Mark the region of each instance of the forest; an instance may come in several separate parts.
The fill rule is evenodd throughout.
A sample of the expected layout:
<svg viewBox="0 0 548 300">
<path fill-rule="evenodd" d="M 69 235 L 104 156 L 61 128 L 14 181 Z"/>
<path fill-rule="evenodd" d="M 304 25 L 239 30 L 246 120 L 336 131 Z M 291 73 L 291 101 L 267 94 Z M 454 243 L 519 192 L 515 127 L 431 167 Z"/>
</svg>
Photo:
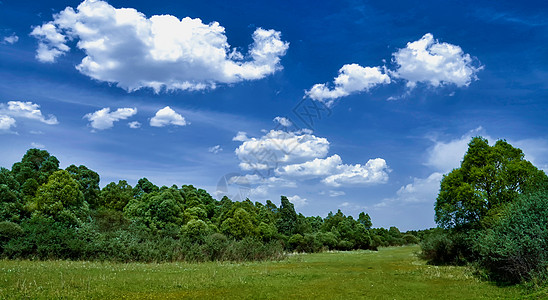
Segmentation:
<svg viewBox="0 0 548 300">
<path fill-rule="evenodd" d="M 44 150 L 30 149 L 11 169 L 1 168 L 0 176 L 0 256 L 9 259 L 58 259 L 119 262 L 186 262 L 280 260 L 286 258 L 288 253 L 311 253 L 332 250 L 377 250 L 381 247 L 420 244 L 420 258 L 432 265 L 466 265 L 476 269 L 476 275 L 500 283 L 511 284 L 527 282 L 534 285 L 542 285 L 548 277 L 548 176 L 526 159 L 522 151 L 501 139 L 491 146 L 486 138 L 473 137 L 460 166 L 443 176 L 434 206 L 434 217 L 438 227 L 417 231 L 400 232 L 398 228 L 375 228 L 369 215 L 362 211 L 357 218 L 346 216 L 339 210 L 326 216 L 306 216 L 296 212 L 293 204 L 283 195 L 279 206 L 271 202 L 234 201 L 225 196 L 216 201 L 207 191 L 188 185 L 158 186 L 142 177 L 133 188 L 127 181 L 111 182 L 100 188 L 100 175 L 81 164 L 60 169 L 58 159 Z"/>
<path fill-rule="evenodd" d="M 0 168 L 0 255 L 5 258 L 16 259 L 47 259 L 102 260 L 125 262 L 210 261 L 235 261 L 281 259 L 288 252 L 317 252 L 328 250 L 376 249 L 383 246 L 417 244 L 426 231 L 414 231 L 403 233 L 396 228 L 372 228 L 372 221 L 369 215 L 363 212 L 355 219 L 351 216 L 346 216 L 339 210 L 335 213 L 330 212 L 325 218 L 305 216 L 296 212 L 293 204 L 283 195 L 279 207 L 268 199 L 265 204 L 247 199 L 241 202 L 233 201 L 225 196 L 216 201 L 207 191 L 188 185 L 157 186 L 146 178 L 141 178 L 133 188 L 126 180 L 108 183 L 100 189 L 100 175 L 85 166 L 71 165 L 65 169 L 60 169 L 58 159 L 45 150 L 29 149 L 19 162 L 14 163 L 11 169 Z"/>
</svg>

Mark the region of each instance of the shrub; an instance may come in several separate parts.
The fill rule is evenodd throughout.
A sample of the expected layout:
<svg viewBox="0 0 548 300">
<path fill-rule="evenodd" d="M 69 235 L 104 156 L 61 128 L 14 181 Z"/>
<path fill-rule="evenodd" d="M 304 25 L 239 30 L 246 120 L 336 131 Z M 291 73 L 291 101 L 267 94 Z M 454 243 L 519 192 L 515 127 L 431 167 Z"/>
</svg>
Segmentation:
<svg viewBox="0 0 548 300">
<path fill-rule="evenodd" d="M 476 242 L 476 238 L 477 233 L 471 230 L 467 233 L 438 229 L 427 235 L 420 245 L 422 251 L 420 256 L 431 264 L 444 265 L 450 264 L 453 265 L 461 265 L 475 260 L 477 256 L 476 252 L 474 250 L 474 246 Z"/>
<path fill-rule="evenodd" d="M 518 201 L 509 206 L 504 215 L 494 227 L 481 235 L 478 245 L 481 265 L 487 269 L 493 279 L 513 283 L 529 280 L 535 278 L 543 279 L 547 277 L 548 257 L 548 193 L 544 192 L 521 197 Z"/>
</svg>

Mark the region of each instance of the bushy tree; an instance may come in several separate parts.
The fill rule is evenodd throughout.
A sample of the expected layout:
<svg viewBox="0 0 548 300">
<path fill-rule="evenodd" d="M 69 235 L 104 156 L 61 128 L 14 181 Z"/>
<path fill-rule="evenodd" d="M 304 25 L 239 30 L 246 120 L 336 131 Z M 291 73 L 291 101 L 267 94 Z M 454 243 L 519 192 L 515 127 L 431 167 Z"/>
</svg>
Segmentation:
<svg viewBox="0 0 548 300">
<path fill-rule="evenodd" d="M 29 149 L 23 157 L 21 161 L 12 165 L 12 173 L 15 178 L 23 188 L 23 194 L 28 196 L 28 199 L 32 198 L 38 187 L 48 181 L 49 176 L 59 169 L 59 161 L 55 156 L 51 156 L 47 151 L 36 149 Z"/>
<path fill-rule="evenodd" d="M 97 206 L 119 211 L 123 211 L 124 207 L 133 199 L 133 188 L 124 180 L 120 180 L 117 184 L 113 182 L 106 185 L 101 191 L 99 195 L 99 205 Z"/>
<path fill-rule="evenodd" d="M 524 153 L 519 149 L 513 147 L 505 141 L 499 139 L 494 146 L 489 146 L 488 141 L 480 137 L 475 137 L 471 141 L 460 168 L 455 169 L 443 177 L 440 190 L 435 206 L 435 220 L 440 227 L 447 228 L 488 228 L 504 210 L 506 205 L 515 200 L 517 196 L 545 183 L 548 179 L 546 175 L 524 159 Z"/>
<path fill-rule="evenodd" d="M 80 187 L 77 181 L 73 179 L 69 173 L 64 170 L 60 170 L 53 173 L 45 184 L 39 187 L 36 193 L 35 203 L 35 213 L 52 218 L 60 222 L 71 225 L 76 225 L 85 220 L 89 213 L 88 206 L 84 199 L 83 193 L 80 191 Z"/>
<path fill-rule="evenodd" d="M 124 209 L 124 213 L 128 219 L 133 220 L 148 227 L 154 231 L 169 230 L 183 225 L 183 200 L 178 190 L 169 188 L 163 190 L 146 194 L 140 199 L 133 199 L 128 203 Z"/>
<path fill-rule="evenodd" d="M 277 225 L 278 231 L 282 234 L 289 236 L 293 235 L 295 232 L 297 221 L 297 215 L 295 211 L 294 206 L 287 198 L 286 196 L 281 196 L 281 204 L 278 210 L 279 220 L 278 218 Z"/>
<path fill-rule="evenodd" d="M 515 283 L 537 277 L 545 280 L 548 276 L 548 191 L 543 191 L 537 193 L 526 195 L 510 205 L 497 224 L 490 229 L 481 234 L 478 244 L 482 264 L 495 279 Z"/>
<path fill-rule="evenodd" d="M 100 191 L 99 183 L 100 179 L 99 174 L 89 169 L 85 166 L 81 165 L 79 166 L 71 165 L 65 169 L 70 173 L 73 178 L 79 183 L 81 190 L 84 196 L 84 200 L 89 204 L 90 208 L 94 209 L 99 207 L 100 201 L 99 197 Z"/>
</svg>

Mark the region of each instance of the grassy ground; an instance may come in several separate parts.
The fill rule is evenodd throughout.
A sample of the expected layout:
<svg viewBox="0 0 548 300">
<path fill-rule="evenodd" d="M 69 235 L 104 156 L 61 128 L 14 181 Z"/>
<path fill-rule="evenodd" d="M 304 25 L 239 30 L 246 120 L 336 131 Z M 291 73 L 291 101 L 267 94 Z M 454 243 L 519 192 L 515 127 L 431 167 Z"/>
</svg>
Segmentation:
<svg viewBox="0 0 548 300">
<path fill-rule="evenodd" d="M 523 296 L 524 289 L 520 287 L 498 287 L 488 282 L 482 281 L 473 276 L 470 269 L 463 267 L 444 267 L 428 266 L 414 255 L 418 247 L 383 248 L 377 252 L 363 251 L 294 255 L 286 260 L 277 262 L 231 263 L 209 263 L 193 264 L 183 263 L 143 264 L 137 263 L 123 264 L 91 262 L 49 261 L 44 262 L 0 260 L 0 299 L 38 298 L 49 299 L 55 298 L 138 299 L 220 298 L 225 299 L 284 299 L 305 298 L 328 299 L 514 299 Z"/>
</svg>

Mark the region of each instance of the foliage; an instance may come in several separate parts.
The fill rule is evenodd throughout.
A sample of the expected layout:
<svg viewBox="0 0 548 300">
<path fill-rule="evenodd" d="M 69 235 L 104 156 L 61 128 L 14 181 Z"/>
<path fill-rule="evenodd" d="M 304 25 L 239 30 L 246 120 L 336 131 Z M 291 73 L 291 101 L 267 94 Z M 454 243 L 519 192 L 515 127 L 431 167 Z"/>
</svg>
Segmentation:
<svg viewBox="0 0 548 300">
<path fill-rule="evenodd" d="M 36 193 L 35 204 L 35 208 L 34 212 L 38 214 L 50 217 L 59 222 L 74 225 L 80 224 L 85 220 L 89 213 L 87 204 L 84 200 L 83 194 L 80 190 L 80 186 L 76 180 L 74 180 L 68 172 L 64 170 L 54 172 L 49 178 L 48 182 L 39 187 Z"/>
<path fill-rule="evenodd" d="M 277 259 L 283 257 L 284 251 L 315 252 L 332 250 L 376 249 L 380 246 L 401 245 L 418 241 L 414 234 L 406 237 L 395 227 L 388 229 L 371 229 L 372 223 L 368 214 L 361 212 L 357 220 L 338 211 L 325 217 L 308 217 L 296 212 L 293 204 L 283 195 L 279 208 L 269 199 L 264 204 L 247 199 L 243 201 L 233 201 L 224 195 L 219 202 L 205 191 L 190 185 L 158 187 L 146 178 L 140 178 L 134 188 L 124 180 L 109 183 L 101 189 L 99 174 L 82 165 L 71 165 L 64 170 L 58 170 L 59 162 L 45 150 L 29 149 L 20 162 L 14 164 L 12 170 L 0 168 L 0 256 L 9 258 L 110 260 L 123 262 L 138 261 L 154 262 L 167 261 L 194 261 L 227 260 L 235 261 Z"/>
<path fill-rule="evenodd" d="M 459 168 L 444 176 L 435 207 L 435 220 L 441 228 L 426 236 L 422 243 L 422 257 L 435 264 L 457 264 L 472 263 L 485 269 L 492 279 L 509 283 L 515 283 L 533 279 L 542 281 L 548 278 L 548 195 L 546 174 L 524 159 L 524 153 L 501 139 L 493 146 L 489 146 L 488 140 L 476 136 L 469 144 L 469 148 Z"/>
<path fill-rule="evenodd" d="M 108 184 L 100 191 L 99 199 L 99 205 L 97 206 L 119 211 L 123 211 L 124 207 L 128 204 L 131 199 L 133 199 L 133 188 L 124 180 L 120 180 L 117 184 L 112 182 Z"/>
<path fill-rule="evenodd" d="M 513 147 L 505 141 L 499 139 L 494 146 L 489 146 L 488 141 L 480 137 L 475 137 L 471 141 L 460 168 L 455 169 L 443 177 L 440 190 L 435 206 L 435 220 L 442 228 L 464 228 L 488 228 L 496 221 L 507 205 L 516 199 L 518 195 L 532 190 L 548 181 L 548 177 L 529 162 L 525 160 L 523 152 L 519 149 Z"/>
<path fill-rule="evenodd" d="M 494 279 L 514 283 L 532 279 L 536 277 L 542 280 L 547 278 L 548 256 L 548 192 L 545 191 L 521 197 L 519 201 L 512 203 L 498 223 L 491 229 L 486 231 L 482 234 L 478 245 L 481 256 L 480 262 L 490 273 Z"/>
</svg>

